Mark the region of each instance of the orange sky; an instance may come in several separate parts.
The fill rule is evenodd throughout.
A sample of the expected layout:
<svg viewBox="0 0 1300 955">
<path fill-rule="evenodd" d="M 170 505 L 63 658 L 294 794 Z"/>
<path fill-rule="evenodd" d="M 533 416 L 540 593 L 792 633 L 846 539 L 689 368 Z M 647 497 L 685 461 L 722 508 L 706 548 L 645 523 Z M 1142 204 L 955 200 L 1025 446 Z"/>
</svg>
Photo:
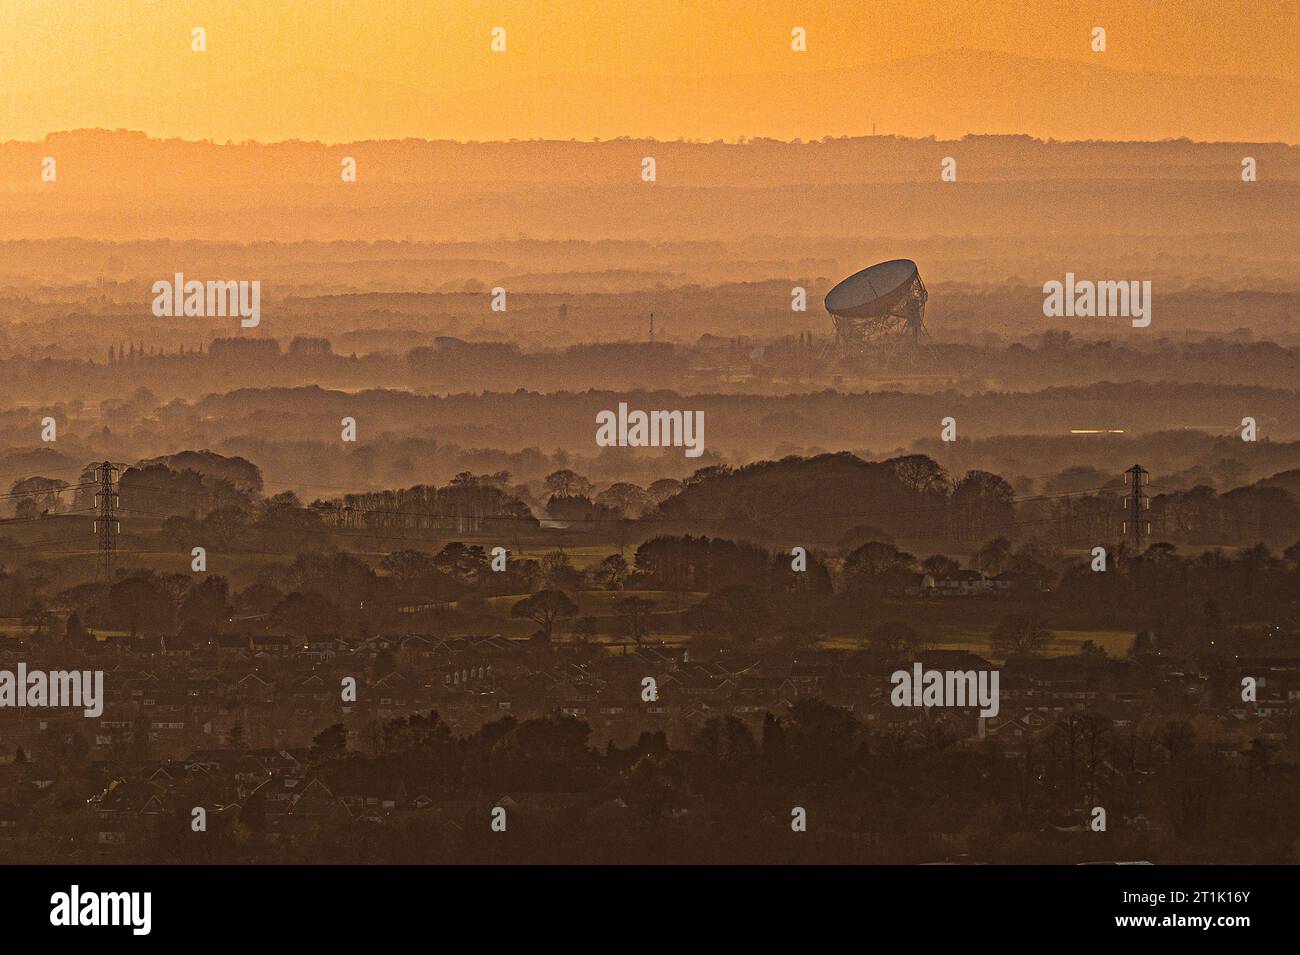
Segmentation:
<svg viewBox="0 0 1300 955">
<path fill-rule="evenodd" d="M 1290 139 L 1290 118 L 1249 112 L 1253 84 L 1235 80 L 1224 93 L 1228 113 L 1202 128 L 1197 117 L 1163 113 L 1186 107 L 1187 92 L 1173 77 L 1252 77 L 1267 87 L 1266 104 L 1287 100 L 1300 73 L 1300 4 L 1266 0 L 981 2 L 954 0 L 432 0 L 167 0 L 0 0 L 0 139 L 41 139 L 47 132 L 80 127 L 121 127 L 186 138 L 336 141 L 376 137 L 458 138 L 638 136 L 712 138 L 770 135 L 787 138 L 870 132 L 872 121 L 909 135 L 1020 131 L 1063 138 L 1109 138 L 1105 116 L 1072 117 L 1074 100 L 1085 106 L 1097 70 L 1114 71 L 1119 136 L 1132 136 L 1135 107 L 1121 95 L 1131 85 L 1156 138 L 1173 135 Z M 1015 102 L 1048 70 L 1076 69 L 1055 115 L 1032 115 Z M 953 85 L 965 83 L 971 69 L 990 83 L 989 109 L 951 108 Z M 1109 50 L 1099 55 L 1088 49 L 1092 26 L 1106 27 Z M 507 53 L 490 52 L 490 30 L 499 24 L 507 29 Z M 790 51 L 790 29 L 808 29 L 808 53 Z M 208 52 L 190 51 L 190 29 L 206 28 Z M 808 100 L 778 95 L 793 82 Z M 881 66 L 902 58 L 901 70 Z"/>
</svg>

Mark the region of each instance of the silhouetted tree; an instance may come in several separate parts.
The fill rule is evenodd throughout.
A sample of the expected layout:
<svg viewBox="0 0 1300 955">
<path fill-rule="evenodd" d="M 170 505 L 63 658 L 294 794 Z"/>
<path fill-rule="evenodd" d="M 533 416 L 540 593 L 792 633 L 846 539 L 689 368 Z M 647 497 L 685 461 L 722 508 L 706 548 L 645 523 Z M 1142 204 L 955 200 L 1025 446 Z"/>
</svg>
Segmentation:
<svg viewBox="0 0 1300 955">
<path fill-rule="evenodd" d="M 607 590 L 620 590 L 629 573 L 629 566 L 625 558 L 618 554 L 612 554 L 603 559 L 596 569 L 595 576 L 598 583 Z"/>
<path fill-rule="evenodd" d="M 1038 616 L 1031 614 L 1014 613 L 1003 616 L 994 627 L 990 639 L 993 650 L 1004 657 L 1009 658 L 1030 656 L 1043 648 L 1051 639 L 1053 634 Z"/>
<path fill-rule="evenodd" d="M 536 594 L 526 597 L 515 603 L 511 609 L 511 617 L 530 619 L 539 625 L 541 634 L 548 642 L 552 637 L 556 622 L 560 619 L 574 616 L 577 612 L 577 606 L 564 592 L 556 590 L 543 590 Z"/>
<path fill-rule="evenodd" d="M 615 605 L 615 611 L 617 615 L 624 623 L 636 646 L 640 648 L 643 636 L 648 632 L 651 614 L 654 607 L 652 602 L 642 597 L 633 596 L 619 599 Z"/>
<path fill-rule="evenodd" d="M 347 734 L 343 723 L 336 723 L 323 730 L 313 738 L 312 755 L 319 761 L 325 761 L 339 757 L 346 751 Z"/>
</svg>

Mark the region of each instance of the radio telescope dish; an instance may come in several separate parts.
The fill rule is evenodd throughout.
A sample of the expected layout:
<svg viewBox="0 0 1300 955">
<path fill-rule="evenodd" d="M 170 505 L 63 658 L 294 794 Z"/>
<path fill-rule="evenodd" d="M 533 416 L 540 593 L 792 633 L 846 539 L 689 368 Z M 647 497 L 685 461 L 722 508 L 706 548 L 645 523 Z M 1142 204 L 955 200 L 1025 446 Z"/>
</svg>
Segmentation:
<svg viewBox="0 0 1300 955">
<path fill-rule="evenodd" d="M 928 335 L 923 324 L 924 308 L 928 295 L 915 263 L 907 259 L 896 259 L 874 265 L 855 273 L 837 284 L 825 295 L 824 306 L 833 317 L 837 343 L 841 352 L 862 353 L 871 344 L 887 345 L 893 340 L 910 338 L 913 343 Z"/>
</svg>

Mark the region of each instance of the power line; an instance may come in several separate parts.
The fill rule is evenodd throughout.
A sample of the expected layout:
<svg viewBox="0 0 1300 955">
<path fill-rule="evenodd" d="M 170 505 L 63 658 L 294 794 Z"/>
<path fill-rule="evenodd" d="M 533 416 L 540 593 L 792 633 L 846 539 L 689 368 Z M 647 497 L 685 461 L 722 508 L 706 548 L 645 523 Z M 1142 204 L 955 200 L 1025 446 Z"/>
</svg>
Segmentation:
<svg viewBox="0 0 1300 955">
<path fill-rule="evenodd" d="M 61 487 L 53 487 L 0 493 L 0 499 L 49 494 L 57 496 L 65 492 L 96 486 L 95 481 L 73 485 L 65 485 Z"/>
</svg>

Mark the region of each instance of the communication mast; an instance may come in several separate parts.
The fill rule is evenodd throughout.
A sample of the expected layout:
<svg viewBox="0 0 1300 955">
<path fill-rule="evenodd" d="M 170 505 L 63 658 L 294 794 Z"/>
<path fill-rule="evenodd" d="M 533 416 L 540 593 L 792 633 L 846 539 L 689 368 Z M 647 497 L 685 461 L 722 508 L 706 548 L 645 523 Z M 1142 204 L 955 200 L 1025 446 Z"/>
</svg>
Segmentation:
<svg viewBox="0 0 1300 955">
<path fill-rule="evenodd" d="M 111 462 L 105 461 L 95 468 L 98 486 L 96 493 L 97 514 L 93 526 L 93 532 L 97 535 L 100 555 L 99 570 L 105 582 L 112 583 L 117 537 L 121 530 L 116 511 L 119 503 L 113 484 L 113 477 L 117 469 Z"/>
<path fill-rule="evenodd" d="M 1141 553 L 1145 539 L 1150 533 L 1150 523 L 1142 512 L 1150 508 L 1150 501 L 1142 489 L 1149 484 L 1149 472 L 1137 463 L 1125 472 L 1125 484 L 1133 489 L 1131 495 L 1123 499 L 1123 505 L 1127 512 L 1127 517 L 1123 525 L 1123 533 L 1132 535 L 1135 556 Z"/>
</svg>

